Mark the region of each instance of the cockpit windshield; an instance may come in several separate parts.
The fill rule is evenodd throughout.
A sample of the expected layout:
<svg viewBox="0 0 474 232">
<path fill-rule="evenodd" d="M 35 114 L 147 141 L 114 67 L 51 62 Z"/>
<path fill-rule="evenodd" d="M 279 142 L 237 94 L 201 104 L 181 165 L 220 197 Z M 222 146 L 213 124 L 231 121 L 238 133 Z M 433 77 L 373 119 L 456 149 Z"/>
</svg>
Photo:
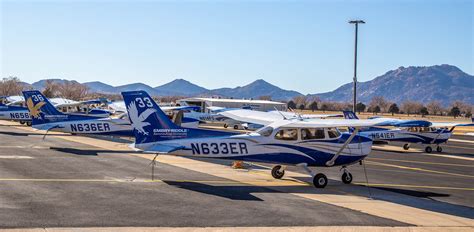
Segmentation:
<svg viewBox="0 0 474 232">
<path fill-rule="evenodd" d="M 263 136 L 267 137 L 271 135 L 273 131 L 273 128 L 271 127 L 264 127 L 260 129 L 255 132 L 259 134 L 262 136 Z"/>
</svg>

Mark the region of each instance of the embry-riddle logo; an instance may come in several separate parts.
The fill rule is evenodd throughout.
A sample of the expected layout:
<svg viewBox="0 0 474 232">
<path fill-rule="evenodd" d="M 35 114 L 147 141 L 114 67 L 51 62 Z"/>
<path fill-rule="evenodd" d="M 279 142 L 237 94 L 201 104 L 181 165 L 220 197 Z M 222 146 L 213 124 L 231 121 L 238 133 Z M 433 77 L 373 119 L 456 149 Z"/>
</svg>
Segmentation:
<svg viewBox="0 0 474 232">
<path fill-rule="evenodd" d="M 128 107 L 129 117 L 132 127 L 140 133 L 145 134 L 143 135 L 148 135 L 148 131 L 147 133 L 143 128 L 150 125 L 150 123 L 144 121 L 150 116 L 150 115 L 156 112 L 156 110 L 151 108 L 146 109 L 145 111 L 140 114 L 139 114 L 137 106 L 133 100 Z M 142 108 L 142 107 L 146 107 L 144 102 L 141 98 L 137 98 L 138 106 Z M 151 107 L 153 106 L 149 98 L 145 98 L 146 106 Z"/>
<path fill-rule="evenodd" d="M 43 101 L 39 102 L 35 105 L 31 97 L 27 99 L 27 106 L 30 112 L 30 115 L 35 118 L 39 118 L 41 115 L 40 116 L 41 111 L 41 107 L 45 105 L 45 102 Z M 35 95 L 34 97 L 36 97 Z"/>
</svg>

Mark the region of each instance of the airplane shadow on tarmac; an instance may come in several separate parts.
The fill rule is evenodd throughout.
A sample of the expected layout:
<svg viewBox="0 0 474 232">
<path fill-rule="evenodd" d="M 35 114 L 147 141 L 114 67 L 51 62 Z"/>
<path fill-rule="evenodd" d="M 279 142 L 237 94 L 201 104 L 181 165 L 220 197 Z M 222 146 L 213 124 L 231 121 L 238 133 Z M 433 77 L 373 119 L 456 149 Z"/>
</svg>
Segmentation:
<svg viewBox="0 0 474 232">
<path fill-rule="evenodd" d="M 264 200 L 251 194 L 253 193 L 268 193 L 272 192 L 276 193 L 280 191 L 278 191 L 263 187 L 255 186 L 244 185 L 240 186 L 239 185 L 231 186 L 228 185 L 224 186 L 219 186 L 209 185 L 201 183 L 191 182 L 164 181 L 166 184 L 180 188 L 205 194 L 217 196 L 225 198 L 232 200 L 259 201 L 264 201 Z"/>
<path fill-rule="evenodd" d="M 54 147 L 50 147 L 51 150 L 59 151 L 60 152 L 83 156 L 98 156 L 100 152 L 101 153 L 105 153 L 122 154 L 132 154 L 130 153 L 137 154 L 141 154 L 144 152 L 138 151 L 118 150 L 110 150 L 90 149 L 78 149 L 74 148 Z"/>
<path fill-rule="evenodd" d="M 20 132 L 11 132 L 1 131 L 0 134 L 4 135 L 15 136 L 44 136 L 44 133 L 38 133 Z M 70 136 L 72 135 L 64 134 L 50 134 L 52 135 L 47 135 L 48 137 L 51 136 Z"/>
</svg>

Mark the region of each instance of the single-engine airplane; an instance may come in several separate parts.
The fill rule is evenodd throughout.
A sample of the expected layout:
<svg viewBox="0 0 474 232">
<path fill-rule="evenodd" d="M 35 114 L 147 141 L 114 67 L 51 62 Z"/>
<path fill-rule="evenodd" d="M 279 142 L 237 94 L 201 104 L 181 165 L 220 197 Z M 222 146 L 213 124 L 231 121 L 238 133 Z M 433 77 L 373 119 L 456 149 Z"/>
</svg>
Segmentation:
<svg viewBox="0 0 474 232">
<path fill-rule="evenodd" d="M 383 119 L 365 120 L 317 120 L 291 119 L 274 121 L 257 131 L 244 134 L 236 134 L 228 132 L 185 128 L 178 126 L 172 122 L 149 95 L 143 91 L 122 92 L 135 136 L 135 147 L 144 151 L 157 154 L 169 154 L 196 157 L 274 163 L 279 164 L 272 168 L 272 176 L 278 179 L 283 177 L 285 168 L 281 165 L 294 165 L 304 168 L 313 178 L 313 185 L 318 188 L 324 188 L 328 182 L 326 175 L 320 172 L 316 174 L 307 167 L 324 167 L 343 166 L 342 182 L 351 184 L 352 176 L 346 167 L 364 159 L 371 152 L 372 140 L 366 137 L 358 135 L 358 128 L 387 124 L 387 120 Z M 336 127 L 355 127 L 355 132 L 341 134 Z"/>
<path fill-rule="evenodd" d="M 24 91 L 23 93 L 27 103 L 28 109 L 32 119 L 32 126 L 36 129 L 50 131 L 58 131 L 67 133 L 80 134 L 114 135 L 117 136 L 132 136 L 132 129 L 128 120 L 120 119 L 115 119 L 79 114 L 66 114 L 61 112 L 54 106 L 51 103 L 41 92 L 34 90 L 32 91 Z"/>
<path fill-rule="evenodd" d="M 375 141 L 396 142 L 406 142 L 403 146 L 404 150 L 408 150 L 410 147 L 410 143 L 426 144 L 425 152 L 431 153 L 433 149 L 429 146 L 435 143 L 437 152 L 442 152 L 442 148 L 439 144 L 447 142 L 452 135 L 454 128 L 458 126 L 474 126 L 474 123 L 431 122 L 423 120 L 400 120 L 400 124 L 396 128 L 392 129 L 377 127 L 364 128 L 359 131 L 359 135 L 368 137 Z M 343 111 L 345 119 L 360 119 L 351 111 Z M 349 132 L 354 129 L 349 128 Z"/>
</svg>

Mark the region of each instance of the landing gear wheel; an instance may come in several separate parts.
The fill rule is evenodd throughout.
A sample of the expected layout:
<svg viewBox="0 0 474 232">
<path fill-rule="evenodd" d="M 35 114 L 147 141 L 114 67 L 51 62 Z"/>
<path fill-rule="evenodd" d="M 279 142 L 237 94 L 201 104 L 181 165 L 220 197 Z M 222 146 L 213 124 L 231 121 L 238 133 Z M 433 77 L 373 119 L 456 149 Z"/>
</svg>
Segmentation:
<svg viewBox="0 0 474 232">
<path fill-rule="evenodd" d="M 428 146 L 425 148 L 425 152 L 430 153 L 432 152 L 432 148 L 429 146 Z"/>
<path fill-rule="evenodd" d="M 323 174 L 321 173 L 319 173 L 315 175 L 313 179 L 313 183 L 316 188 L 323 188 L 327 185 L 328 181 L 327 177 Z"/>
<path fill-rule="evenodd" d="M 234 129 L 236 130 L 239 129 L 238 125 L 234 125 L 233 128 Z"/>
<path fill-rule="evenodd" d="M 443 149 L 441 148 L 443 147 L 437 146 L 436 151 L 438 152 L 442 152 Z"/>
<path fill-rule="evenodd" d="M 18 122 L 22 125 L 23 125 L 27 122 L 23 121 Z"/>
<path fill-rule="evenodd" d="M 28 126 L 32 126 L 32 122 L 26 122 L 27 127 Z"/>
<path fill-rule="evenodd" d="M 282 167 L 281 165 L 277 165 L 273 167 L 271 171 L 272 176 L 276 179 L 280 179 L 284 176 L 285 172 L 286 171 L 282 170 L 281 171 Z"/>
<path fill-rule="evenodd" d="M 228 125 L 226 124 L 224 124 L 224 128 L 228 128 Z"/>
<path fill-rule="evenodd" d="M 343 183 L 348 184 L 350 184 L 351 183 L 353 179 L 352 174 L 348 172 L 345 172 L 343 173 L 341 178 Z"/>
<path fill-rule="evenodd" d="M 404 144 L 403 147 L 404 150 L 409 150 L 410 147 L 409 144 Z"/>
</svg>

